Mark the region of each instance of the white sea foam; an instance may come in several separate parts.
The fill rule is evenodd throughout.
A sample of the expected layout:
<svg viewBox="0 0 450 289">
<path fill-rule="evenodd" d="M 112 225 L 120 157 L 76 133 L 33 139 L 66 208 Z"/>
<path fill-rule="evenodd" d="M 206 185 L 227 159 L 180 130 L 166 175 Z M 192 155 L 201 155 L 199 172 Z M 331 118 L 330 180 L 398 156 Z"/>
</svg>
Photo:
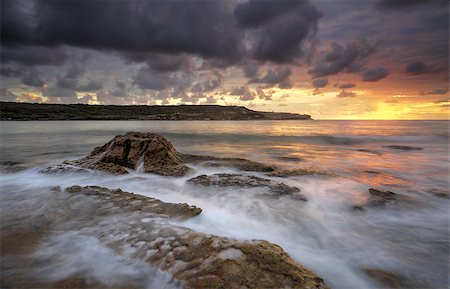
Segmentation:
<svg viewBox="0 0 450 289">
<path fill-rule="evenodd" d="M 75 276 L 83 276 L 89 281 L 109 286 L 130 285 L 148 289 L 181 288 L 181 286 L 175 283 L 170 275 L 157 269 L 142 261 L 116 255 L 112 250 L 106 247 L 97 239 L 91 236 L 85 236 L 78 233 L 70 232 L 56 233 L 45 240 L 31 257 L 41 262 L 42 266 L 34 270 L 34 275 L 38 278 L 52 282 Z"/>
</svg>

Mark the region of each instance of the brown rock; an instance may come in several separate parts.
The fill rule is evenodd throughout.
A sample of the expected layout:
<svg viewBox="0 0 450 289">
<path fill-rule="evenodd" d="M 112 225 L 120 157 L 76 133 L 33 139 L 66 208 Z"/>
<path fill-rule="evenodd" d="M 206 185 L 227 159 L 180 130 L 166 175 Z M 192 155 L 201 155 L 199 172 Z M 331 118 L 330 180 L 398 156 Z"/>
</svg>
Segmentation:
<svg viewBox="0 0 450 289">
<path fill-rule="evenodd" d="M 247 176 L 236 174 L 230 174 L 222 173 L 220 174 L 214 174 L 209 176 L 205 175 L 201 175 L 197 177 L 188 180 L 187 182 L 192 184 L 196 184 L 206 186 L 234 187 L 253 188 L 257 187 L 268 188 L 271 197 L 291 196 L 296 199 L 306 201 L 306 197 L 300 194 L 300 189 L 267 179 L 254 176 Z"/>
<path fill-rule="evenodd" d="M 266 174 L 268 176 L 285 178 L 295 176 L 307 176 L 311 175 L 324 176 L 332 176 L 332 174 L 328 172 L 312 168 L 298 168 L 296 169 L 277 170 Z"/>
<path fill-rule="evenodd" d="M 367 191 L 369 191 L 369 196 L 367 201 L 365 204 L 357 205 L 352 206 L 352 209 L 356 211 L 364 211 L 368 207 L 381 207 L 389 203 L 400 201 L 407 202 L 412 204 L 416 202 L 412 198 L 389 191 L 385 191 L 371 188 Z"/>
<path fill-rule="evenodd" d="M 363 271 L 366 275 L 380 283 L 382 285 L 387 287 L 388 288 L 411 288 L 406 283 L 405 279 L 402 277 L 390 272 L 378 269 L 366 268 L 368 269 L 363 269 Z"/>
<path fill-rule="evenodd" d="M 152 173 L 167 176 L 183 176 L 190 170 L 180 161 L 180 155 L 175 149 L 169 141 L 162 136 L 150 133 L 132 132 L 125 133 L 127 134 L 117 136 L 101 147 L 97 147 L 86 157 L 79 160 L 70 161 L 66 161 L 61 165 L 53 166 L 40 171 L 44 173 L 61 173 L 78 171 L 81 169 L 87 169 L 105 171 L 115 174 L 128 174 L 127 169 L 136 169 L 142 160 L 143 164 L 143 171 L 147 173 Z"/>
<path fill-rule="evenodd" d="M 170 203 L 166 203 L 156 199 L 122 191 L 121 189 L 111 190 L 102 187 L 94 186 L 89 186 L 83 187 L 77 186 L 73 186 L 66 189 L 66 191 L 72 194 L 80 194 L 107 197 L 109 202 L 112 202 L 114 205 L 124 207 L 127 209 L 167 216 L 173 218 L 189 218 L 198 215 L 202 212 L 202 209 L 195 206 L 191 206 L 187 204 Z"/>
<path fill-rule="evenodd" d="M 256 162 L 250 160 L 239 158 L 221 158 L 217 157 L 196 155 L 186 154 L 182 154 L 181 158 L 184 163 L 193 163 L 200 164 L 204 166 L 215 167 L 233 167 L 244 171 L 265 172 L 270 172 L 274 170 L 274 166 L 268 165 L 262 163 Z"/>
<path fill-rule="evenodd" d="M 16 173 L 20 171 L 25 170 L 27 167 L 21 163 L 20 162 L 10 161 L 0 161 L 0 172 L 3 173 Z"/>
<path fill-rule="evenodd" d="M 111 190 L 99 187 L 83 187 L 76 186 L 66 189 L 69 193 L 79 195 L 83 194 L 98 197 L 97 206 L 103 206 L 110 207 L 110 203 L 120 206 L 116 213 L 125 216 L 144 216 L 149 213 L 154 215 L 154 221 L 138 222 L 130 226 L 129 236 L 124 242 L 129 246 L 133 246 L 136 250 L 132 257 L 144 259 L 152 265 L 170 273 L 184 284 L 184 288 L 190 289 L 209 288 L 246 288 L 250 289 L 271 288 L 294 288 L 301 289 L 320 288 L 324 289 L 328 288 L 320 277 L 297 263 L 277 245 L 264 241 L 239 241 L 228 238 L 208 235 L 170 224 L 161 225 L 161 218 L 167 218 L 171 214 L 165 209 L 165 205 L 178 209 L 181 204 L 166 204 L 151 198 L 136 195 L 119 190 Z M 120 254 L 120 243 L 110 243 L 107 238 L 105 242 Z M 160 206 L 164 207 L 162 216 L 153 208 Z M 150 203 L 149 207 L 135 202 L 139 200 Z M 108 237 L 109 233 L 103 231 L 100 240 Z"/>
<path fill-rule="evenodd" d="M 144 172 L 157 174 L 165 176 L 184 176 L 190 169 L 184 163 L 195 163 L 207 166 L 217 167 L 221 166 L 237 168 L 241 170 L 248 171 L 269 172 L 275 169 L 271 166 L 245 159 L 235 158 L 223 158 L 185 154 L 178 153 L 170 142 L 162 136 L 150 133 L 133 132 L 129 132 L 123 135 L 119 135 L 101 147 L 97 147 L 86 157 L 79 160 L 66 161 L 62 164 L 49 167 L 41 171 L 43 173 L 59 173 L 78 172 L 86 170 L 96 170 L 109 172 L 115 174 L 128 174 L 127 169 L 136 169 L 141 164 Z"/>
</svg>

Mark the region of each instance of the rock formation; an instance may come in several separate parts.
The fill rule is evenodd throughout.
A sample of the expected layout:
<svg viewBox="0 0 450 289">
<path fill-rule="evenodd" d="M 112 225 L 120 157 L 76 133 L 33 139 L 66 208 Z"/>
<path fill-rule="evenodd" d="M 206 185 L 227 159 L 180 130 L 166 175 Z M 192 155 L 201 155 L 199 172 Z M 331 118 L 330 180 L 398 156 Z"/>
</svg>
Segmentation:
<svg viewBox="0 0 450 289">
<path fill-rule="evenodd" d="M 73 186 L 63 190 L 55 186 L 52 192 L 64 209 L 46 210 L 30 219 L 30 223 L 19 222 L 19 226 L 1 226 L 2 255 L 11 256 L 8 260 L 8 272 L 20 272 L 2 275 L 2 288 L 78 288 L 82 289 L 95 288 L 110 288 L 117 289 L 146 287 L 140 279 L 133 280 L 127 279 L 126 284 L 106 284 L 90 279 L 83 274 L 50 279 L 38 275 L 26 274 L 43 265 L 41 259 L 23 258 L 23 253 L 45 251 L 52 243 L 48 243 L 51 238 L 63 234 L 73 234 L 93 237 L 120 256 L 146 262 L 153 268 L 158 268 L 170 274 L 174 279 L 169 282 L 182 285 L 185 289 L 222 288 L 243 288 L 254 289 L 269 288 L 324 289 L 328 288 L 320 277 L 297 263 L 280 247 L 269 242 L 260 240 L 242 241 L 197 232 L 177 225 L 180 220 L 192 218 L 201 213 L 201 209 L 191 205 L 166 203 L 159 200 L 126 192 L 119 189 L 115 190 L 94 186 Z M 21 269 L 15 271 L 10 268 Z M 12 259 L 16 255 L 20 257 Z"/>
<path fill-rule="evenodd" d="M 223 158 L 208 156 L 203 156 L 187 154 L 182 154 L 180 157 L 183 162 L 187 163 L 191 163 L 200 164 L 204 166 L 215 167 L 233 167 L 244 171 L 263 172 L 270 172 L 275 170 L 274 166 L 272 166 L 249 160 L 240 158 Z"/>
<path fill-rule="evenodd" d="M 63 164 L 51 166 L 41 171 L 44 173 L 60 173 L 87 170 L 93 170 L 104 171 L 116 174 L 127 174 L 129 170 L 141 169 L 143 172 L 156 174 L 164 176 L 182 176 L 191 170 L 185 163 L 192 163 L 215 167 L 234 167 L 238 169 L 246 171 L 269 172 L 275 169 L 271 166 L 248 160 L 237 158 L 224 158 L 186 154 L 179 153 L 167 139 L 160 135 L 150 133 L 132 132 L 125 133 L 127 134 L 117 136 L 104 145 L 96 148 L 86 157 L 79 160 L 68 161 L 64 161 Z"/>
<path fill-rule="evenodd" d="M 267 179 L 254 176 L 247 176 L 236 174 L 230 174 L 222 173 L 220 174 L 214 174 L 209 176 L 205 175 L 201 175 L 197 177 L 187 180 L 188 183 L 206 186 L 234 187 L 247 188 L 267 188 L 270 195 L 272 197 L 290 196 L 295 199 L 306 201 L 306 197 L 300 194 L 300 189 Z"/>
<path fill-rule="evenodd" d="M 318 176 L 332 176 L 334 175 L 330 173 L 322 170 L 311 168 L 299 168 L 295 169 L 277 170 L 266 174 L 267 176 L 284 178 L 296 176 L 309 176 L 313 175 Z"/>
<path fill-rule="evenodd" d="M 389 191 L 380 190 L 371 188 L 367 191 L 369 191 L 369 196 L 365 204 L 357 205 L 352 206 L 353 209 L 357 211 L 364 211 L 366 208 L 381 207 L 389 203 L 392 203 L 400 201 L 407 202 L 414 205 L 415 201 L 410 197 L 406 196 Z"/>
<path fill-rule="evenodd" d="M 166 176 L 181 176 L 187 173 L 190 169 L 182 164 L 175 149 L 169 141 L 160 135 L 150 133 L 130 132 L 123 135 L 119 135 L 104 145 L 96 148 L 85 158 L 74 163 L 75 165 L 86 166 L 93 169 L 103 170 L 119 174 L 127 173 L 126 168 L 135 170 L 140 164 L 140 160 L 143 164 L 143 171 L 149 173 L 153 173 Z"/>
<path fill-rule="evenodd" d="M 299 288 L 327 288 L 322 279 L 315 274 L 298 264 L 278 246 L 266 241 L 240 241 L 196 232 L 189 229 L 175 226 L 161 226 L 161 218 L 189 218 L 195 216 L 201 212 L 199 208 L 185 204 L 167 204 L 155 199 L 137 195 L 119 190 L 110 190 L 105 188 L 92 186 L 86 187 L 73 186 L 67 189 L 70 194 L 96 196 L 101 206 L 109 207 L 114 204 L 120 206 L 119 213 L 134 215 L 139 212 L 141 218 L 147 215 L 146 222 L 139 222 L 131 228 L 130 237 L 124 241 L 137 249 L 132 257 L 144 259 L 152 265 L 170 273 L 184 284 L 186 288 Z M 121 241 L 111 245 L 115 251 L 120 252 Z"/>
</svg>

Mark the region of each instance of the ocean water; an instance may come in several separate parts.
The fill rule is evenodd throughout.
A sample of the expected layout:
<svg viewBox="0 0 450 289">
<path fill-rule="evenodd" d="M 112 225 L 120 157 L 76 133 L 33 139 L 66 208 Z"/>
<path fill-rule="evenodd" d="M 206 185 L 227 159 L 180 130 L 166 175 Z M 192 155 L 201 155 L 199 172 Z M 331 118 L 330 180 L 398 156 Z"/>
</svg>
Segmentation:
<svg viewBox="0 0 450 289">
<path fill-rule="evenodd" d="M 63 195 L 57 197 L 50 191 L 53 186 L 92 185 L 116 188 L 160 199 L 167 202 L 187 203 L 203 208 L 202 215 L 176 224 L 202 232 L 244 240 L 263 239 L 278 244 L 298 262 L 320 275 L 331 288 L 389 288 L 366 275 L 365 270 L 382 270 L 396 275 L 410 288 L 449 288 L 449 198 L 436 196 L 436 192 L 449 193 L 449 122 L 445 121 L 129 121 L 31 121 L 27 122 L 0 122 L 1 145 L 0 160 L 18 161 L 27 166 L 26 170 L 15 173 L 0 173 L 0 213 L 2 228 L 19 226 L 30 219 L 65 205 Z M 232 168 L 214 168 L 191 165 L 193 172 L 188 176 L 177 178 L 144 174 L 137 171 L 125 176 L 113 176 L 100 173 L 85 174 L 47 175 L 39 173 L 40 169 L 67 159 L 76 159 L 86 155 L 96 146 L 104 144 L 116 135 L 129 131 L 145 131 L 162 134 L 169 139 L 179 152 L 226 157 L 239 157 L 276 165 L 281 168 L 313 168 L 330 172 L 332 176 L 303 176 L 273 179 L 301 189 L 309 202 L 295 201 L 289 198 L 273 199 L 262 198 L 256 190 L 245 190 L 237 188 L 204 188 L 187 184 L 187 180 L 198 175 L 222 172 L 233 172 L 264 177 L 262 173 L 240 172 Z M 91 205 L 81 200 L 78 206 L 67 211 L 68 220 L 91 220 L 87 227 L 79 222 L 68 222 L 66 227 L 48 237 L 31 256 L 47 264 L 29 273 L 53 281 L 70 276 L 88 274 L 88 278 L 105 285 L 132 284 L 144 288 L 177 288 L 181 286 L 166 273 L 151 267 L 129 254 L 117 255 L 99 240 L 100 229 L 96 224 L 119 226 L 126 223 L 127 219 L 113 218 L 96 222 L 95 211 L 87 209 Z M 351 207 L 367 201 L 369 188 L 388 190 L 408 197 L 410 201 L 394 203 L 356 213 Z M 392 145 L 418 147 L 422 150 L 400 150 L 391 148 Z"/>
</svg>

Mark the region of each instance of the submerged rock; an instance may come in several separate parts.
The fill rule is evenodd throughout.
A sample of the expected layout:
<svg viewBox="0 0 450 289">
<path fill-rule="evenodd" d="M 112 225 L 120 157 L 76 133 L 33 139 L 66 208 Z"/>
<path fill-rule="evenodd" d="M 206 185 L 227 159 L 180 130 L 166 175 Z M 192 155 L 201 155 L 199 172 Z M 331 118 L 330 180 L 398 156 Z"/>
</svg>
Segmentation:
<svg viewBox="0 0 450 289">
<path fill-rule="evenodd" d="M 308 176 L 312 175 L 321 176 L 330 176 L 334 175 L 330 173 L 322 170 L 311 168 L 299 168 L 295 169 L 278 170 L 265 174 L 268 176 L 285 178 L 295 176 Z"/>
<path fill-rule="evenodd" d="M 281 156 L 276 158 L 282 161 L 293 162 L 301 162 L 305 161 L 305 159 L 301 157 L 291 156 Z"/>
<path fill-rule="evenodd" d="M 73 164 L 71 164 L 75 162 L 64 161 L 63 164 L 59 164 L 50 166 L 40 171 L 41 173 L 52 174 L 73 173 L 86 172 L 90 170 L 88 169 L 82 168 L 77 166 Z"/>
<path fill-rule="evenodd" d="M 184 163 L 192 163 L 201 164 L 202 166 L 217 167 L 233 167 L 244 171 L 265 172 L 270 172 L 276 169 L 272 166 L 249 160 L 240 158 L 221 158 L 217 157 L 196 155 L 186 154 L 182 154 L 180 157 Z"/>
<path fill-rule="evenodd" d="M 387 288 L 410 288 L 410 285 L 407 284 L 405 279 L 402 277 L 390 272 L 378 269 L 367 268 L 362 270 L 365 274 Z"/>
<path fill-rule="evenodd" d="M 437 189 L 433 188 L 435 189 L 431 189 L 427 191 L 437 197 L 444 198 L 450 198 L 450 190 L 445 190 Z"/>
<path fill-rule="evenodd" d="M 306 197 L 300 194 L 300 189 L 295 187 L 288 186 L 288 185 L 271 180 L 254 176 L 247 176 L 236 174 L 230 174 L 223 173 L 219 174 L 208 175 L 202 175 L 192 178 L 187 181 L 188 183 L 206 186 L 234 187 L 247 188 L 255 188 L 257 187 L 268 188 L 271 197 L 291 196 L 296 199 L 306 201 Z"/>
<path fill-rule="evenodd" d="M 136 195 L 120 190 L 111 190 L 104 188 L 91 186 L 85 187 L 74 186 L 67 189 L 70 194 L 95 196 L 98 200 L 99 211 L 103 212 L 102 207 L 109 208 L 113 205 L 119 206 L 116 213 L 125 216 L 137 216 L 142 222 L 127 221 L 119 231 L 116 225 L 111 226 L 111 232 L 104 232 L 109 228 L 102 225 L 102 231 L 99 235 L 99 239 L 121 255 L 123 247 L 128 248 L 133 247 L 134 251 L 130 257 L 144 260 L 152 265 L 170 273 L 188 289 L 207 288 L 300 288 L 328 288 L 320 277 L 298 264 L 280 247 L 266 241 L 239 241 L 228 238 L 208 235 L 177 226 L 169 222 L 162 223 L 161 219 L 182 216 L 186 217 L 193 216 L 200 212 L 198 208 L 182 204 L 167 204 L 151 198 Z M 117 234 L 127 233 L 128 238 L 122 239 L 113 237 Z M 110 242 L 111 235 L 115 241 Z"/>
<path fill-rule="evenodd" d="M 20 162 L 12 161 L 0 161 L 0 172 L 3 173 L 15 173 L 26 169 L 27 167 L 21 163 Z"/>
<path fill-rule="evenodd" d="M 166 203 L 156 199 L 122 191 L 121 189 L 111 190 L 102 187 L 94 186 L 88 186 L 84 187 L 78 186 L 73 186 L 66 189 L 66 191 L 72 194 L 80 194 L 107 197 L 108 201 L 115 205 L 128 210 L 132 210 L 161 215 L 163 215 L 174 218 L 188 218 L 199 215 L 203 210 L 195 206 L 191 206 L 187 204 L 170 203 Z"/>
<path fill-rule="evenodd" d="M 380 207 L 392 202 L 402 201 L 411 202 L 412 198 L 389 191 L 385 191 L 372 188 L 371 188 L 367 191 L 369 191 L 369 196 L 366 203 L 365 204 L 357 205 L 352 206 L 353 209 L 357 211 L 363 211 L 366 209 L 364 208 L 373 207 Z"/>
<path fill-rule="evenodd" d="M 410 146 L 394 145 L 387 145 L 389 146 L 385 146 L 383 147 L 397 150 L 403 150 L 407 151 L 414 150 L 423 150 L 423 148 Z"/>
</svg>

